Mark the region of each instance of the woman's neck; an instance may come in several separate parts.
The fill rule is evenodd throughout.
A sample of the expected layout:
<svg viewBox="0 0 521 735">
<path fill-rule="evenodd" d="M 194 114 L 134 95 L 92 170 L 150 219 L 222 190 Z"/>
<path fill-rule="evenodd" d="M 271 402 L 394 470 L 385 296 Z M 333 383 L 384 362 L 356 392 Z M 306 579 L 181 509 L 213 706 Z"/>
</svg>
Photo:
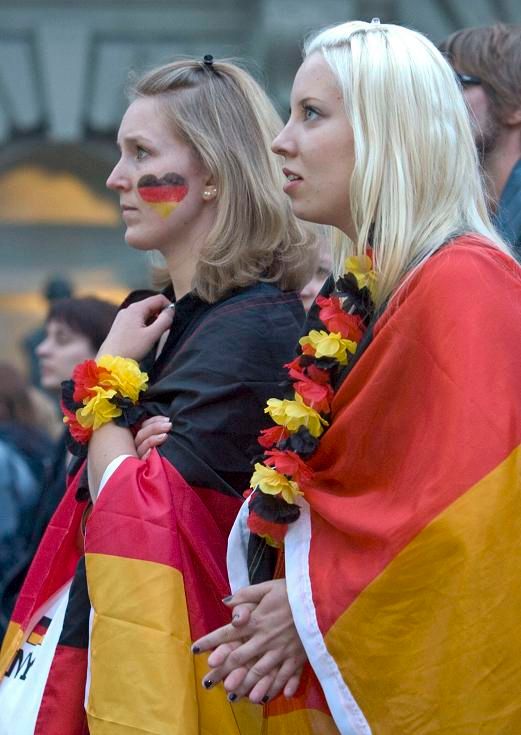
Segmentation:
<svg viewBox="0 0 521 735">
<path fill-rule="evenodd" d="M 209 207 L 198 219 L 197 223 L 189 231 L 185 231 L 181 237 L 169 247 L 162 250 L 162 254 L 166 261 L 167 267 L 173 286 L 176 300 L 180 299 L 191 290 L 201 252 L 208 239 L 209 234 L 214 224 L 215 218 L 215 210 Z"/>
</svg>

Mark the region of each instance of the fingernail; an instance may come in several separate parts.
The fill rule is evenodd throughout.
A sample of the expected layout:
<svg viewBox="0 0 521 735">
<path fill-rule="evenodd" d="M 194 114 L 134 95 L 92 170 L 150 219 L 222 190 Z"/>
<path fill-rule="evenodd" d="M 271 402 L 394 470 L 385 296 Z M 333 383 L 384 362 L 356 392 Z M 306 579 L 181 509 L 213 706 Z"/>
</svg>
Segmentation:
<svg viewBox="0 0 521 735">
<path fill-rule="evenodd" d="M 234 693 L 229 693 L 227 699 L 228 697 L 228 701 L 232 702 L 236 700 L 237 699 L 237 695 Z"/>
<path fill-rule="evenodd" d="M 224 597 L 222 600 L 223 603 L 227 603 L 232 600 L 233 596 L 234 595 L 231 595 Z"/>
<path fill-rule="evenodd" d="M 191 647 L 192 653 L 196 654 L 200 653 L 200 649 L 199 646 L 194 645 Z"/>
<path fill-rule="evenodd" d="M 210 689 L 213 685 L 214 683 L 211 679 L 208 679 L 204 680 L 203 684 L 206 689 Z"/>
<path fill-rule="evenodd" d="M 261 703 L 266 704 L 269 700 L 269 696 L 267 695 L 266 695 L 261 699 Z"/>
</svg>

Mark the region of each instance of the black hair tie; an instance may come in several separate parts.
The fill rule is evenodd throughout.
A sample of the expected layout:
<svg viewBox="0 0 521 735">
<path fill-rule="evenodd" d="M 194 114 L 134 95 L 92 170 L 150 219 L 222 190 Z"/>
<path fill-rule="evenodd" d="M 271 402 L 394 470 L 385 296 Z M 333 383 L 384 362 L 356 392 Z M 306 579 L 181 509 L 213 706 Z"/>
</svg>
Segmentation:
<svg viewBox="0 0 521 735">
<path fill-rule="evenodd" d="M 209 54 L 208 54 L 203 57 L 203 61 L 204 65 L 208 68 L 213 68 L 213 63 L 214 59 L 213 55 Z"/>
</svg>

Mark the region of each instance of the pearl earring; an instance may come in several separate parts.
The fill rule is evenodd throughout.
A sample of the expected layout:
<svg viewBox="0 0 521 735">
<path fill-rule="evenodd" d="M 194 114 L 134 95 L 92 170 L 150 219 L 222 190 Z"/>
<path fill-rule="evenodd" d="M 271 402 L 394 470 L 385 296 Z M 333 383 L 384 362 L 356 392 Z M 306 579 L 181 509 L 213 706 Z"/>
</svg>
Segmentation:
<svg viewBox="0 0 521 735">
<path fill-rule="evenodd" d="M 215 186 L 211 186 L 209 187 L 203 191 L 203 199 L 208 200 L 215 198 L 217 191 Z"/>
</svg>

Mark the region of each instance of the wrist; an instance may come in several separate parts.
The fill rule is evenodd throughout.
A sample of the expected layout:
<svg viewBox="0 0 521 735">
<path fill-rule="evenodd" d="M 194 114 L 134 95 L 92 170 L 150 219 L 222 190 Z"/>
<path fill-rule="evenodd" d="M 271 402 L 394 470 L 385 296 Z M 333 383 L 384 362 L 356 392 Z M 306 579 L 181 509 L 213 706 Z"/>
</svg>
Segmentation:
<svg viewBox="0 0 521 735">
<path fill-rule="evenodd" d="M 98 353 L 96 360 L 88 360 L 75 367 L 71 380 L 62 382 L 62 410 L 64 414 L 64 422 L 68 427 L 71 440 L 70 450 L 80 456 L 86 454 L 86 447 L 94 431 L 110 421 L 114 421 L 119 425 L 128 428 L 142 419 L 143 410 L 137 406 L 140 394 L 147 388 L 148 376 L 140 370 L 139 366 L 133 359 Z"/>
</svg>

